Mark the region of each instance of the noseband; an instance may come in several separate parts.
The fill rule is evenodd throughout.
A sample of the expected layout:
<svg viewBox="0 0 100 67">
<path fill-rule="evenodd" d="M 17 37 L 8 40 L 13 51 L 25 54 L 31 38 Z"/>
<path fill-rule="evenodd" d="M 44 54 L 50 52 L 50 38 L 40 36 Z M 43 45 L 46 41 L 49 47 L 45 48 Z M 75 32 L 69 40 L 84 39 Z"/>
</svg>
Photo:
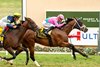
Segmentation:
<svg viewBox="0 0 100 67">
<path fill-rule="evenodd" d="M 72 28 L 72 30 L 75 26 L 77 24 L 80 29 L 81 27 L 77 20 L 75 19 L 77 18 L 73 18 L 75 22 Z"/>
<path fill-rule="evenodd" d="M 84 27 L 85 27 L 85 25 L 80 26 L 80 25 L 76 19 L 75 17 L 74 20 L 75 22 L 72 28 L 73 29 L 76 24 L 77 24 L 80 29 Z M 85 29 L 85 28 L 82 30 L 84 31 Z"/>
</svg>

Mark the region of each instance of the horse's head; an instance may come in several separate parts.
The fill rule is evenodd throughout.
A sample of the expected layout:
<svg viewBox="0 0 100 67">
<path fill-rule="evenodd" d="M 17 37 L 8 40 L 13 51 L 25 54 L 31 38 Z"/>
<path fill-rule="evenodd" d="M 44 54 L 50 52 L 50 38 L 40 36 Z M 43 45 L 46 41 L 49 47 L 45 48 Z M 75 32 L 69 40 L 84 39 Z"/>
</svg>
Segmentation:
<svg viewBox="0 0 100 67">
<path fill-rule="evenodd" d="M 80 19 L 72 18 L 68 18 L 65 22 L 70 25 L 72 25 L 72 28 L 75 28 L 80 30 L 84 32 L 87 32 L 89 30 L 87 28 Z"/>
<path fill-rule="evenodd" d="M 31 30 L 36 31 L 38 27 L 36 24 L 31 18 L 25 17 L 25 21 L 22 21 L 24 27 L 28 28 L 29 29 L 33 29 Z"/>
</svg>

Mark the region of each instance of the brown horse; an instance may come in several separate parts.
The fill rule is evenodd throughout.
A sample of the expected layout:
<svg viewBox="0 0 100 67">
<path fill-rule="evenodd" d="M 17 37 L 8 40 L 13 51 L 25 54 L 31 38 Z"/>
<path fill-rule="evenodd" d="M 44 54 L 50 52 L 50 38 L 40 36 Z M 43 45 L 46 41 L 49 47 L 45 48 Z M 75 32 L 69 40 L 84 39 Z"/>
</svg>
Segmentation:
<svg viewBox="0 0 100 67">
<path fill-rule="evenodd" d="M 61 29 L 56 29 L 58 28 L 53 29 L 51 33 L 52 44 L 49 44 L 48 39 L 49 38 L 39 38 L 35 35 L 37 35 L 37 33 L 30 30 L 27 31 L 24 36 L 22 41 L 22 45 L 27 48 L 29 48 L 30 53 L 30 57 L 35 63 L 36 61 L 37 66 L 41 66 L 38 64 L 37 64 L 36 60 L 35 62 L 34 53 L 34 49 L 35 43 L 38 43 L 45 46 L 58 47 L 56 46 L 63 47 L 67 47 L 71 49 L 72 49 L 73 58 L 76 59 L 75 52 L 77 52 L 83 56 L 87 58 L 89 57 L 84 53 L 83 53 L 75 48 L 73 44 L 69 43 L 68 38 L 68 36 L 67 35 L 75 28 L 80 30 L 84 32 L 87 32 L 88 29 L 86 27 L 81 21 L 75 18 L 70 18 L 64 22 L 66 22 L 66 26 L 65 24 Z M 33 22 L 33 20 L 29 18 L 27 18 L 28 23 L 29 22 Z"/>
<path fill-rule="evenodd" d="M 12 56 L 13 57 L 8 58 L 4 57 L 0 57 L 8 61 L 16 58 L 16 57 L 20 52 L 25 51 L 26 53 L 27 58 L 26 59 L 26 63 L 27 65 L 29 59 L 28 55 L 29 57 L 27 48 L 22 47 L 21 42 L 22 39 L 25 33 L 28 29 L 30 29 L 34 31 L 35 30 L 34 25 L 35 27 L 34 22 L 28 22 L 27 19 L 24 23 L 19 26 L 18 27 L 18 28 L 11 30 L 8 31 L 5 35 L 3 42 L 3 48 L 9 52 Z M 15 54 L 14 51 L 14 50 L 16 50 Z"/>
</svg>

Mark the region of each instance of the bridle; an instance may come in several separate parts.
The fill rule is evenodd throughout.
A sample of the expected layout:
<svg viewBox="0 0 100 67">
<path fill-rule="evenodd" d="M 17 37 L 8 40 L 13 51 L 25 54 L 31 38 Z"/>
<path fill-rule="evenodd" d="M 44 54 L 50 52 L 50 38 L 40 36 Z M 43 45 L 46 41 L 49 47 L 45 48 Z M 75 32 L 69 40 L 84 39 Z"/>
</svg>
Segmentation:
<svg viewBox="0 0 100 67">
<path fill-rule="evenodd" d="M 30 22 L 26 20 L 27 21 L 23 21 L 25 22 L 21 25 L 25 28 L 27 28 L 26 25 L 26 24 L 30 23 L 29 24 L 33 31 L 34 31 L 34 27 L 31 22 Z"/>
<path fill-rule="evenodd" d="M 73 29 L 75 27 L 76 23 L 81 30 L 83 27 L 83 32 L 85 29 L 84 27 L 87 27 L 84 25 L 80 26 L 80 25 L 76 19 L 77 18 L 73 18 L 75 22 L 72 28 Z"/>
</svg>

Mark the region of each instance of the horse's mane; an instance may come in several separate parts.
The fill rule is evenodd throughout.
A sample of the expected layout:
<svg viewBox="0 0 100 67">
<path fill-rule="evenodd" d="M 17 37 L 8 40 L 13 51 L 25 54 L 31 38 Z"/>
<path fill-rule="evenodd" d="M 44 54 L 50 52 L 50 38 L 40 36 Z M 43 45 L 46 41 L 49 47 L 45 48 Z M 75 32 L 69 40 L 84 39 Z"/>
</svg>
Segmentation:
<svg viewBox="0 0 100 67">
<path fill-rule="evenodd" d="M 37 24 L 36 25 L 35 20 L 34 22 L 31 18 L 25 17 L 25 20 L 33 23 L 34 27 L 34 31 L 39 30 L 39 28 Z"/>
<path fill-rule="evenodd" d="M 66 21 L 66 25 L 67 24 L 74 19 L 72 18 L 66 18 L 65 23 Z"/>
</svg>

